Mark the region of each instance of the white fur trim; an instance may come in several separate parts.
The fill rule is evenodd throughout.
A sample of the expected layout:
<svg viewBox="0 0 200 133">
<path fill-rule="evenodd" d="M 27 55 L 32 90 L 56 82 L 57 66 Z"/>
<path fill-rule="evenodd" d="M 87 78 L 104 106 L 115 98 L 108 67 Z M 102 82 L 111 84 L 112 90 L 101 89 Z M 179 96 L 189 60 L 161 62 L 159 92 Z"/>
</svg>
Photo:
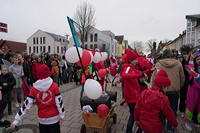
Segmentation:
<svg viewBox="0 0 200 133">
<path fill-rule="evenodd" d="M 33 87 L 40 91 L 44 92 L 48 90 L 52 84 L 53 82 L 53 81 L 49 76 L 48 78 L 40 80 L 37 80 L 34 84 L 33 82 Z"/>
<path fill-rule="evenodd" d="M 59 115 L 56 116 L 47 118 L 38 118 L 39 123 L 42 124 L 46 125 L 51 124 L 57 123 L 60 119 Z"/>
</svg>

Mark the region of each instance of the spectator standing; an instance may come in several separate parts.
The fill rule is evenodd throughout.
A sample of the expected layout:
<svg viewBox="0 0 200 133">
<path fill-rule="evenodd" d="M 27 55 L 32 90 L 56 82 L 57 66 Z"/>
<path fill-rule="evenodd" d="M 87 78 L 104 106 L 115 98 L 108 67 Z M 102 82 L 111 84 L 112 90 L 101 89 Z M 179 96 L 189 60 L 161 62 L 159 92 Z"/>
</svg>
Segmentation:
<svg viewBox="0 0 200 133">
<path fill-rule="evenodd" d="M 16 93 L 16 107 L 17 107 L 21 106 L 18 104 L 21 104 L 22 97 L 21 93 L 22 95 L 22 76 L 24 76 L 23 68 L 21 64 L 20 65 L 20 61 L 18 57 L 16 56 L 13 58 L 14 64 L 9 67 L 9 68 L 13 75 L 16 81 L 16 85 L 14 86 Z"/>
<path fill-rule="evenodd" d="M 165 70 L 170 79 L 172 83 L 171 84 L 168 88 L 166 92 L 167 97 L 168 96 L 170 103 L 171 107 L 173 110 L 175 115 L 177 114 L 178 104 L 180 89 L 183 87 L 185 79 L 183 68 L 181 63 L 173 57 L 173 54 L 171 50 L 167 49 L 163 52 L 162 57 L 156 64 L 156 68 Z M 165 129 L 169 132 L 174 132 L 174 131 L 170 123 L 168 121 L 167 125 L 167 129 Z M 155 75 L 152 77 L 152 81 L 154 81 Z"/>
</svg>

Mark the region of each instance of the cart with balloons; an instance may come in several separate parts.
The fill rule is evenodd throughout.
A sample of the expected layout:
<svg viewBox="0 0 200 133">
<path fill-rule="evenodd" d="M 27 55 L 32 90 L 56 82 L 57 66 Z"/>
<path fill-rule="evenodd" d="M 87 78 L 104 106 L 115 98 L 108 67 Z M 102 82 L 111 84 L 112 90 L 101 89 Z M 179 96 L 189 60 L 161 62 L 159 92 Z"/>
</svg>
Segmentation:
<svg viewBox="0 0 200 133">
<path fill-rule="evenodd" d="M 104 82 L 100 82 L 106 78 L 108 74 L 108 69 L 105 68 L 97 70 L 94 68 L 95 64 L 99 63 L 99 67 L 108 57 L 108 56 L 107 52 L 101 52 L 98 50 L 81 49 L 78 37 L 79 38 L 75 29 L 75 28 L 74 24 L 78 24 L 76 22 L 71 19 L 72 18 L 67 17 L 68 21 L 72 34 L 75 46 L 71 47 L 66 51 L 65 56 L 66 60 L 70 63 L 76 63 L 81 66 L 83 75 L 82 76 L 83 83 L 84 83 L 82 87 L 80 97 L 80 101 L 84 123 L 81 128 L 81 133 L 85 133 L 89 130 L 97 131 L 99 133 L 108 133 L 107 130 L 109 130 L 108 125 L 110 118 L 113 118 L 113 123 L 116 123 L 117 119 L 117 116 L 114 110 L 115 106 L 112 104 L 116 102 L 117 97 L 117 93 L 115 92 L 106 92 L 106 86 L 104 90 Z M 88 75 L 90 70 L 87 70 L 87 69 L 89 65 L 92 65 L 92 73 L 95 75 L 89 76 Z"/>
<path fill-rule="evenodd" d="M 86 133 L 86 131 L 90 130 L 105 133 L 108 131 L 106 130 L 111 130 L 111 128 L 107 126 L 110 124 L 108 123 L 111 118 L 113 119 L 113 123 L 116 123 L 117 119 L 117 116 L 114 110 L 115 107 L 114 102 L 115 104 L 117 98 L 117 94 L 116 92 L 106 91 L 106 87 L 105 89 L 103 89 L 101 84 L 97 80 L 90 78 L 86 78 L 86 80 L 83 89 L 84 94 L 85 95 L 80 98 L 80 102 L 82 110 L 82 115 L 84 122 L 84 123 L 81 128 L 81 133 Z M 67 61 L 71 63 L 76 63 L 81 65 L 83 69 L 87 68 L 87 66 L 93 62 L 93 63 L 97 63 L 101 61 L 103 61 L 108 58 L 106 57 L 108 56 L 106 52 L 99 52 L 95 51 L 85 50 L 79 47 L 78 48 L 74 47 L 71 47 L 66 51 L 65 56 Z M 106 77 L 108 73 L 107 69 L 101 69 L 97 72 L 96 73 L 97 79 Z M 92 107 L 91 108 L 91 111 L 84 111 L 83 107 L 88 106 Z M 80 59 L 79 57 L 80 54 Z M 85 71 L 84 69 L 83 72 Z"/>
</svg>

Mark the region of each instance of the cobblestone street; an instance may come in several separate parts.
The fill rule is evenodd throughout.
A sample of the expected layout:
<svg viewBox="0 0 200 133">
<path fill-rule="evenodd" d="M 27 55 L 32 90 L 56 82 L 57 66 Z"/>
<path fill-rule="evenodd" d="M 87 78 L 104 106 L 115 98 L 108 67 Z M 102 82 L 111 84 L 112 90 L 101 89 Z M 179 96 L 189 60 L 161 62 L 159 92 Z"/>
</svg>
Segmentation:
<svg viewBox="0 0 200 133">
<path fill-rule="evenodd" d="M 83 121 L 81 115 L 81 111 L 79 99 L 80 91 L 80 86 L 75 86 L 75 84 L 73 83 L 68 84 L 64 85 L 60 88 L 62 93 L 63 99 L 65 106 L 66 113 L 64 123 L 61 125 L 61 129 L 62 133 L 78 133 L 80 132 L 80 128 L 83 123 Z M 114 109 L 117 113 L 117 124 L 113 124 L 111 130 L 112 133 L 125 133 L 128 116 L 129 116 L 128 107 L 125 103 L 124 106 L 118 106 Z M 22 122 L 22 124 L 37 124 L 37 115 L 36 106 L 34 105 L 30 111 L 26 114 Z M 14 117 L 16 110 L 15 106 L 14 109 L 12 117 L 7 115 L 7 109 L 5 112 L 5 119 L 11 120 L 12 121 Z M 115 89 L 118 93 L 118 102 L 120 101 L 121 97 L 120 91 L 120 87 L 118 86 L 117 88 L 113 88 L 114 91 Z M 30 129 L 22 129 L 17 132 L 18 133 L 31 133 Z M 188 133 L 190 132 L 182 131 L 180 132 L 183 133 Z M 197 130 L 192 133 L 198 133 Z M 2 132 L 2 128 L 1 127 L 0 132 Z M 111 120 L 110 124 L 112 122 Z"/>
</svg>

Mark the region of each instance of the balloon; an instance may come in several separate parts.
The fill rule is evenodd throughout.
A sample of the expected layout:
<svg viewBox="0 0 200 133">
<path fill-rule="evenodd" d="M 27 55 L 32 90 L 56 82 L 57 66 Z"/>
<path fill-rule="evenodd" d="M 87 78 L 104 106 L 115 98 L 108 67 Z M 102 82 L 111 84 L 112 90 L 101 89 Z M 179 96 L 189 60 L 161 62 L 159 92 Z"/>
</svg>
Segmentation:
<svg viewBox="0 0 200 133">
<path fill-rule="evenodd" d="M 90 63 L 92 62 L 93 58 L 93 53 L 91 51 L 87 51 L 90 53 L 91 58 L 91 62 Z"/>
<path fill-rule="evenodd" d="M 97 114 L 101 117 L 105 116 L 105 114 L 106 116 L 109 111 L 109 109 L 107 105 L 105 104 L 100 104 L 97 108 Z"/>
<path fill-rule="evenodd" d="M 91 54 L 88 52 L 90 51 L 84 50 L 82 54 L 82 62 L 84 67 L 86 67 L 90 64 L 91 60 Z"/>
<path fill-rule="evenodd" d="M 70 63 L 75 63 L 79 61 L 78 53 L 77 52 L 76 47 L 72 47 L 70 48 L 66 51 L 65 56 L 66 60 Z M 82 48 L 78 47 L 78 50 L 80 54 L 80 57 L 82 57 Z"/>
<path fill-rule="evenodd" d="M 91 79 L 87 79 L 84 86 L 84 92 L 88 98 L 89 97 L 91 99 L 97 99 L 101 96 L 102 92 L 102 88 L 100 84 L 100 83 L 95 80 Z"/>
<path fill-rule="evenodd" d="M 102 55 L 102 59 L 101 57 L 102 61 L 106 60 L 108 56 L 107 52 L 103 52 Z"/>
<path fill-rule="evenodd" d="M 95 52 L 95 54 L 93 58 L 93 62 L 96 63 L 100 62 L 101 60 L 101 54 L 99 52 Z"/>
<path fill-rule="evenodd" d="M 105 77 L 107 72 L 106 69 L 101 69 L 98 71 L 98 75 L 100 78 L 104 78 Z"/>
</svg>

